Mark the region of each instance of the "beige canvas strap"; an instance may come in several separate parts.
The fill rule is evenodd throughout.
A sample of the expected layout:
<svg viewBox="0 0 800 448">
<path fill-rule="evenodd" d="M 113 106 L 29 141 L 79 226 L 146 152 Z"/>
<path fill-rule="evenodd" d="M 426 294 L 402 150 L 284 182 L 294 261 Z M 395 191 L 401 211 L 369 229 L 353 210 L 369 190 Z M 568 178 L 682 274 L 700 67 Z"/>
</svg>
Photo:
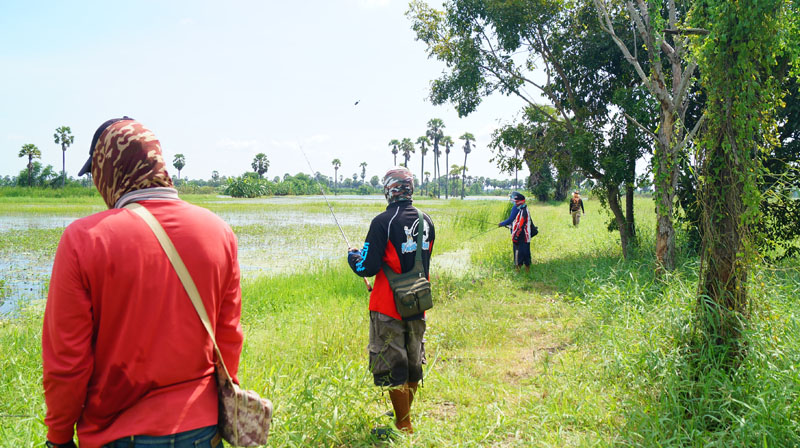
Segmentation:
<svg viewBox="0 0 800 448">
<path fill-rule="evenodd" d="M 211 326 L 210 321 L 197 288 L 182 259 L 160 223 L 146 208 L 137 203 L 129 203 L 123 207 L 129 209 L 143 219 L 151 229 L 159 242 L 176 272 L 205 328 L 212 340 L 217 356 L 219 362 L 227 379 L 232 380 L 228 371 L 219 348 L 216 342 L 214 332 Z"/>
</svg>

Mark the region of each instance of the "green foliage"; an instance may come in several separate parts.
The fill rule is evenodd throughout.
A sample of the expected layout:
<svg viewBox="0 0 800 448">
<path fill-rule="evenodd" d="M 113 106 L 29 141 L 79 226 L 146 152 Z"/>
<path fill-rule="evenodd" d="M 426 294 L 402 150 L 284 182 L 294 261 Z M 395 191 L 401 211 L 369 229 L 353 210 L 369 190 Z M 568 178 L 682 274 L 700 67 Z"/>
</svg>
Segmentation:
<svg viewBox="0 0 800 448">
<path fill-rule="evenodd" d="M 749 272 L 756 253 L 753 228 L 761 219 L 762 193 L 760 187 L 763 174 L 762 155 L 777 142 L 777 113 L 782 98 L 781 83 L 776 77 L 779 56 L 786 51 L 797 53 L 798 39 L 787 39 L 786 26 L 797 20 L 789 4 L 783 0 L 751 0 L 736 2 L 717 0 L 704 0 L 693 3 L 692 23 L 710 30 L 708 37 L 696 40 L 694 50 L 702 76 L 702 86 L 707 97 L 706 104 L 707 129 L 700 142 L 698 159 L 702 161 L 700 199 L 703 209 L 703 268 L 700 278 L 700 292 L 708 297 L 705 308 L 698 309 L 698 322 L 714 344 L 715 338 L 736 341 L 746 325 L 751 303 L 748 297 Z M 736 349 L 730 356 L 738 359 L 743 354 Z"/>
<path fill-rule="evenodd" d="M 268 195 L 271 191 L 269 187 L 271 183 L 268 181 L 243 175 L 239 177 L 233 177 L 228 179 L 227 184 L 224 190 L 224 194 L 238 198 L 253 198 Z"/>
<path fill-rule="evenodd" d="M 551 196 L 551 192 L 554 188 L 554 179 L 552 173 L 551 168 L 549 163 L 542 163 L 538 171 L 532 174 L 529 178 L 528 188 L 540 202 L 545 202 L 549 200 Z"/>
<path fill-rule="evenodd" d="M 29 168 L 21 170 L 16 178 L 16 185 L 21 186 L 50 187 L 56 187 L 61 185 L 62 181 L 58 174 L 54 169 L 52 165 L 43 166 L 39 161 L 30 163 Z M 79 182 L 71 178 L 68 181 L 69 185 L 79 185 Z"/>
<path fill-rule="evenodd" d="M 88 197 L 95 197 L 100 198 L 99 194 L 94 186 L 89 187 L 85 187 L 78 184 L 70 182 L 65 188 L 39 187 L 30 188 L 12 187 L 0 187 L 0 197 L 29 198 L 65 198 Z M 26 182 L 20 185 L 27 185 Z"/>
<path fill-rule="evenodd" d="M 267 157 L 264 153 L 257 153 L 251 165 L 254 171 L 258 173 L 259 177 L 263 177 L 263 176 L 268 170 L 270 163 Z"/>
<path fill-rule="evenodd" d="M 256 173 L 244 173 L 242 176 L 229 178 L 223 193 L 232 197 L 251 198 L 273 195 L 279 196 L 292 195 L 309 195 L 320 194 L 319 185 L 315 179 L 303 173 L 299 173 L 293 176 L 287 174 L 284 179 L 277 182 L 273 182 L 262 178 Z M 327 192 L 325 186 L 321 187 Z"/>
<path fill-rule="evenodd" d="M 180 171 L 184 168 L 186 163 L 185 156 L 182 154 L 176 154 L 173 159 L 173 165 L 178 171 L 178 177 L 180 177 Z"/>
<path fill-rule="evenodd" d="M 409 138 L 403 138 L 400 142 L 398 146 L 399 151 L 402 152 L 404 158 L 404 162 L 403 166 L 408 167 L 408 161 L 411 156 L 411 154 L 415 152 L 415 147 L 412 140 Z"/>
<path fill-rule="evenodd" d="M 790 198 L 785 196 L 773 196 L 763 199 L 760 205 L 763 216 L 755 225 L 755 232 L 760 236 L 758 241 L 761 254 L 772 260 L 782 260 L 800 255 L 800 199 Z"/>
</svg>

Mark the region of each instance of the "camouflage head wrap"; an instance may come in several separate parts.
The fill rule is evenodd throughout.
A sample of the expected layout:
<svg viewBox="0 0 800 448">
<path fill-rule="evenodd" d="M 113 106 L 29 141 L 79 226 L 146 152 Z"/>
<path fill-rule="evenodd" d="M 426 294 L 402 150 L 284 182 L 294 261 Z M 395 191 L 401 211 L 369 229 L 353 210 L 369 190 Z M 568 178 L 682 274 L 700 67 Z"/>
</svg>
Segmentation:
<svg viewBox="0 0 800 448">
<path fill-rule="evenodd" d="M 414 188 L 413 183 L 413 175 L 407 168 L 398 166 L 391 169 L 386 173 L 383 181 L 384 189 L 384 194 L 389 204 L 396 202 L 411 200 Z"/>
<path fill-rule="evenodd" d="M 107 127 L 99 137 L 93 151 L 91 169 L 95 185 L 109 208 L 113 208 L 118 199 L 123 195 L 132 191 L 156 187 L 173 187 L 172 181 L 166 170 L 166 165 L 163 159 L 160 144 L 154 134 L 136 120 L 125 120 L 116 122 Z"/>
</svg>

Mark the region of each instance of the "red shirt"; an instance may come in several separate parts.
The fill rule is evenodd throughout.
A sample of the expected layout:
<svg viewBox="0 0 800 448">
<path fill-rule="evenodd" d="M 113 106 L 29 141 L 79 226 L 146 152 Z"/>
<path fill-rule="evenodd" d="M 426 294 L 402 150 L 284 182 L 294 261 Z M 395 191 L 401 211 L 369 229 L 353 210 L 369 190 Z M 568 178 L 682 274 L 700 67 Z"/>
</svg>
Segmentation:
<svg viewBox="0 0 800 448">
<path fill-rule="evenodd" d="M 128 435 L 166 435 L 217 424 L 218 407 L 213 345 L 172 266 L 151 230 L 141 218 L 127 209 L 111 209 L 76 221 L 66 228 L 57 249 L 44 318 L 42 342 L 43 376 L 47 413 L 48 439 L 55 443 L 67 443 L 73 436 L 73 427 L 76 423 L 81 448 L 96 447 Z M 181 256 L 200 292 L 226 364 L 231 374 L 236 376 L 243 339 L 240 322 L 241 296 L 236 237 L 228 225 L 210 211 L 179 200 L 151 200 L 141 202 L 161 223 Z"/>
</svg>

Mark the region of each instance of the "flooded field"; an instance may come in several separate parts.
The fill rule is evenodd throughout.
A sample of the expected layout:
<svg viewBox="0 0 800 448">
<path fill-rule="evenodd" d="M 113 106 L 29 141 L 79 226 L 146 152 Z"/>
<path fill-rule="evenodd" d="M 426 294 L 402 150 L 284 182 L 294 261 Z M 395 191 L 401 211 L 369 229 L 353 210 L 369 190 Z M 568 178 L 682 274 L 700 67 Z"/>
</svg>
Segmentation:
<svg viewBox="0 0 800 448">
<path fill-rule="evenodd" d="M 186 200 L 211 210 L 231 225 L 238 238 L 240 266 L 245 279 L 263 275 L 280 275 L 316 269 L 330 263 L 344 263 L 347 247 L 329 211 L 325 200 L 320 196 L 240 199 L 212 196 L 188 196 Z M 63 230 L 75 220 L 104 209 L 102 203 L 88 202 L 78 204 L 64 200 L 57 202 L 22 204 L 0 204 L 0 316 L 9 316 L 22 304 L 45 298 L 55 250 Z M 451 232 L 441 232 L 450 225 L 457 210 L 447 200 L 419 200 L 420 207 L 432 216 L 437 225 L 437 243 L 433 266 L 449 271 L 463 271 L 469 267 L 470 251 L 457 241 Z M 329 196 L 330 204 L 352 245 L 360 247 L 373 217 L 386 208 L 383 196 Z M 480 203 L 471 202 L 467 208 L 481 207 Z"/>
</svg>

